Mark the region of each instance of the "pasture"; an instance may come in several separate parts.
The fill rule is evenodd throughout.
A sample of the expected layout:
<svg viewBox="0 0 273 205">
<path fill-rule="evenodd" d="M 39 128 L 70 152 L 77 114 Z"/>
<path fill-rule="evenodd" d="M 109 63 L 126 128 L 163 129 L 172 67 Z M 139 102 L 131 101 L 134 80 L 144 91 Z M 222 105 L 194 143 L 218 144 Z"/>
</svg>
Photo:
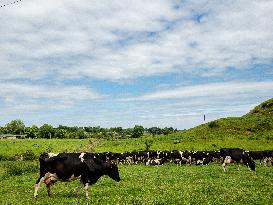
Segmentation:
<svg viewBox="0 0 273 205">
<path fill-rule="evenodd" d="M 52 189 L 53 194 L 51 198 L 48 198 L 45 186 L 42 184 L 37 200 L 33 201 L 32 196 L 35 182 L 39 174 L 39 167 L 38 160 L 33 161 L 0 161 L 0 204 L 117 204 L 273 204 L 273 193 L 271 189 L 273 185 L 273 168 L 260 166 L 257 161 L 257 172 L 249 172 L 247 168 L 242 165 L 240 171 L 237 170 L 235 165 L 230 165 L 229 172 L 224 173 L 220 164 L 212 163 L 207 166 L 184 165 L 180 166 L 170 163 L 159 166 L 131 165 L 119 165 L 121 180 L 120 182 L 116 182 L 107 177 L 103 177 L 94 185 L 90 186 L 90 199 L 86 201 L 83 189 L 78 199 L 75 195 L 75 190 L 79 183 L 78 181 L 68 182 L 57 182 Z M 0 143 L 1 148 L 0 155 L 5 156 L 11 156 L 31 150 L 38 156 L 42 151 L 65 152 L 73 152 L 88 151 L 88 149 L 93 149 L 98 152 L 105 151 L 113 151 L 117 152 L 139 150 L 145 150 L 145 140 L 154 140 L 150 149 L 173 150 L 171 149 L 192 150 L 216 150 L 222 147 L 239 147 L 250 150 L 262 150 L 272 148 L 273 143 L 271 141 L 259 140 L 250 141 L 241 139 L 209 140 L 183 141 L 177 144 L 173 144 L 173 139 L 164 136 L 153 139 L 149 137 L 137 139 L 128 139 L 108 141 L 106 140 L 56 140 L 29 139 L 19 140 L 1 140 Z"/>
<path fill-rule="evenodd" d="M 145 142 L 151 142 L 150 150 L 165 150 L 169 151 L 174 150 L 218 150 L 223 147 L 239 147 L 246 150 L 265 150 L 273 148 L 273 140 L 262 139 L 258 140 L 248 140 L 250 139 L 235 136 L 231 137 L 226 137 L 223 139 L 183 139 L 182 137 L 172 136 L 158 136 L 154 137 L 150 136 L 146 136 L 141 138 L 132 138 L 111 140 L 101 139 L 27 139 L 5 140 L 0 140 L 0 144 L 1 148 L 0 153 L 0 157 L 9 157 L 23 153 L 31 149 L 37 157 L 43 152 L 53 152 L 57 153 L 62 152 L 82 152 L 84 151 L 89 152 L 93 151 L 100 152 L 121 152 L 138 150 L 145 150 Z M 174 141 L 178 139 L 180 143 L 175 144 Z"/>
<path fill-rule="evenodd" d="M 89 188 L 90 200 L 87 201 L 91 204 L 273 204 L 273 195 L 271 188 L 273 185 L 273 173 L 271 167 L 259 167 L 255 173 L 249 171 L 243 166 L 240 172 L 236 170 L 235 166 L 231 166 L 229 173 L 223 173 L 222 168 L 217 164 L 211 164 L 208 166 L 177 166 L 173 164 L 168 164 L 156 167 L 140 165 L 124 165 L 120 166 L 120 173 L 122 180 L 118 183 L 112 180 L 108 177 L 104 177 L 97 183 Z M 75 198 L 75 190 L 79 182 L 58 182 L 52 187 L 53 196 L 48 198 L 44 184 L 38 195 L 37 201 L 33 202 L 32 197 L 34 182 L 38 176 L 38 171 L 33 170 L 20 176 L 11 176 L 1 177 L 1 183 L 0 200 L 1 204 L 86 204 L 87 200 L 85 198 L 83 189 L 79 198 Z M 38 168 L 37 162 L 27 162 Z M 1 162 L 1 170 L 5 164 Z M 24 162 L 15 162 L 19 164 Z"/>
</svg>

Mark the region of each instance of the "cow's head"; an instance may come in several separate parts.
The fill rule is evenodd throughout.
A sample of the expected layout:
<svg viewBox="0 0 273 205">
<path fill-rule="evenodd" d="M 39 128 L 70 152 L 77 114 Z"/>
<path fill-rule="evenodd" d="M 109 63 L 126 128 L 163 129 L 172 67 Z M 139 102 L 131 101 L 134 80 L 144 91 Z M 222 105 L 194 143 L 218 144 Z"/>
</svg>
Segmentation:
<svg viewBox="0 0 273 205">
<path fill-rule="evenodd" d="M 255 171 L 255 162 L 253 160 L 249 159 L 248 161 L 248 165 L 251 170 L 254 171 Z"/>
<path fill-rule="evenodd" d="M 203 160 L 203 165 L 208 165 L 210 161 L 211 162 L 212 161 L 212 157 L 210 156 L 209 156 Z"/>
<path fill-rule="evenodd" d="M 118 182 L 120 181 L 119 171 L 117 165 L 115 164 L 110 164 L 110 167 L 107 174 L 109 177 Z"/>
</svg>

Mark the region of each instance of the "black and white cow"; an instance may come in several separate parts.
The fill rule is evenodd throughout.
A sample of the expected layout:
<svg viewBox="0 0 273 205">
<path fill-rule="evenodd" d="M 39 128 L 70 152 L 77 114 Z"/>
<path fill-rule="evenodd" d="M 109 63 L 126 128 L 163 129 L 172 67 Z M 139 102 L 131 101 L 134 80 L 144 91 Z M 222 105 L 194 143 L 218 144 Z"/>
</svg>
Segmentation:
<svg viewBox="0 0 273 205">
<path fill-rule="evenodd" d="M 192 162 L 192 155 L 191 153 L 187 151 L 183 151 L 173 150 L 170 154 L 172 159 L 174 160 L 174 163 L 178 164 L 176 165 L 187 164 L 191 164 Z"/>
<path fill-rule="evenodd" d="M 238 171 L 239 169 L 240 163 L 242 163 L 247 166 L 250 170 L 255 171 L 255 163 L 244 150 L 237 148 L 224 148 L 220 149 L 220 154 L 223 159 L 222 164 L 225 173 L 227 170 L 227 164 L 234 163 L 235 161 L 238 165 Z"/>
<path fill-rule="evenodd" d="M 262 165 L 262 161 L 264 161 L 266 157 L 264 151 L 249 151 L 248 153 L 250 157 L 254 160 L 259 160 L 260 161 L 260 165 Z"/>
<path fill-rule="evenodd" d="M 214 162 L 219 162 L 220 164 L 221 159 L 220 161 L 221 156 L 220 155 L 220 151 L 208 151 L 209 154 L 212 159 L 211 161 Z"/>
<path fill-rule="evenodd" d="M 144 164 L 149 165 L 155 165 L 153 166 L 158 165 L 163 165 L 165 161 L 166 163 L 166 160 L 165 159 L 161 159 L 155 158 L 153 159 L 148 159 L 146 163 Z"/>
<path fill-rule="evenodd" d="M 195 165 L 207 165 L 212 159 L 212 157 L 210 157 L 209 153 L 204 151 L 194 151 L 192 154 L 192 158 L 195 163 Z"/>
<path fill-rule="evenodd" d="M 80 179 L 81 183 L 85 190 L 86 198 L 88 198 L 88 186 L 92 184 L 96 183 L 99 178 L 104 175 L 107 175 L 111 178 L 116 181 L 120 181 L 119 173 L 117 165 L 102 160 L 97 158 L 91 153 L 62 153 L 58 154 L 48 153 L 44 153 L 39 157 L 40 165 L 40 176 L 36 182 L 34 194 L 34 198 L 36 198 L 38 193 L 38 189 L 43 181 L 46 185 L 48 194 L 49 197 L 51 194 L 50 188 L 57 180 L 64 181 L 68 181 L 76 179 Z M 81 188 L 81 186 L 77 190 L 77 196 Z"/>
<path fill-rule="evenodd" d="M 264 153 L 264 159 L 263 160 L 264 166 L 273 165 L 273 151 L 271 150 L 266 150 L 262 152 Z"/>
</svg>

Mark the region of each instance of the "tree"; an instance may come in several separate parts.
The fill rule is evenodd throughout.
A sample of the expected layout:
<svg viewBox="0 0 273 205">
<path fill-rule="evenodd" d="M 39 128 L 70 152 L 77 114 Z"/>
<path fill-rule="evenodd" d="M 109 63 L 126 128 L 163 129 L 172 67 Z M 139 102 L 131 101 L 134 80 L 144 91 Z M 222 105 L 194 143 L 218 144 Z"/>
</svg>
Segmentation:
<svg viewBox="0 0 273 205">
<path fill-rule="evenodd" d="M 171 127 L 167 128 L 169 127 L 165 127 L 163 130 L 163 134 L 166 135 L 170 134 L 174 132 L 174 129 Z"/>
<path fill-rule="evenodd" d="M 132 135 L 130 135 L 134 138 L 138 138 L 142 136 L 144 132 L 144 127 L 139 125 L 135 125 L 134 129 L 133 127 Z"/>
<path fill-rule="evenodd" d="M 30 126 L 32 127 L 28 127 L 25 129 L 25 133 L 26 133 L 28 138 L 37 138 L 39 134 L 39 128 L 35 125 Z"/>
<path fill-rule="evenodd" d="M 152 127 L 148 129 L 148 132 L 153 135 L 153 136 L 162 134 L 162 130 L 160 128 L 156 127 Z"/>
<path fill-rule="evenodd" d="M 84 129 L 80 128 L 79 128 L 76 133 L 76 138 L 79 139 L 84 139 L 86 136 Z"/>
<path fill-rule="evenodd" d="M 24 134 L 25 128 L 25 126 L 22 120 L 16 119 L 17 120 L 13 120 L 5 126 L 8 133 L 15 134 Z"/>
<path fill-rule="evenodd" d="M 6 127 L 0 127 L 0 134 L 6 134 L 7 132 L 7 131 Z"/>
<path fill-rule="evenodd" d="M 54 137 L 57 138 L 62 139 L 67 138 L 68 134 L 68 132 L 64 129 L 56 129 Z"/>
<path fill-rule="evenodd" d="M 40 127 L 39 135 L 41 138 L 45 138 L 49 139 L 54 137 L 54 133 L 55 133 L 54 129 L 51 125 L 47 124 L 44 124 L 44 125 Z"/>
</svg>

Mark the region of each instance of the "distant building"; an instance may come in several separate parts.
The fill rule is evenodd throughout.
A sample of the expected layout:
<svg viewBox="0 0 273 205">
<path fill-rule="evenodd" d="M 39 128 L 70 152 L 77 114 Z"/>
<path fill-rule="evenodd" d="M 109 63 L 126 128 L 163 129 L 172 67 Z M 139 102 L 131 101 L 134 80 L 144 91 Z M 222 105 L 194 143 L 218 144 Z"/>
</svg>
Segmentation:
<svg viewBox="0 0 273 205">
<path fill-rule="evenodd" d="M 7 134 L 0 134 L 0 139 L 15 139 L 24 137 L 26 135 L 21 135 Z"/>
</svg>

